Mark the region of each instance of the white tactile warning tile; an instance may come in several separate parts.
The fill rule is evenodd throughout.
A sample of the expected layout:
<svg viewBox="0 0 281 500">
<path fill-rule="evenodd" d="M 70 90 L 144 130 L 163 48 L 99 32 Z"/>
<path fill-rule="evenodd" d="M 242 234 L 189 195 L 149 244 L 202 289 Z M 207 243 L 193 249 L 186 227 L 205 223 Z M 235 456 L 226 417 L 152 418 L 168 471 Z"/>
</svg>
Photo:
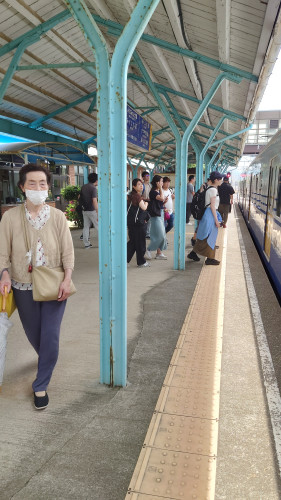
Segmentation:
<svg viewBox="0 0 281 500">
<path fill-rule="evenodd" d="M 218 432 L 220 379 L 223 321 L 225 261 L 226 232 L 220 230 L 218 239 L 219 249 L 217 257 L 221 262 L 221 266 L 203 266 L 192 300 L 175 348 L 141 452 L 125 500 L 213 500 L 215 493 L 216 460 Z"/>
</svg>

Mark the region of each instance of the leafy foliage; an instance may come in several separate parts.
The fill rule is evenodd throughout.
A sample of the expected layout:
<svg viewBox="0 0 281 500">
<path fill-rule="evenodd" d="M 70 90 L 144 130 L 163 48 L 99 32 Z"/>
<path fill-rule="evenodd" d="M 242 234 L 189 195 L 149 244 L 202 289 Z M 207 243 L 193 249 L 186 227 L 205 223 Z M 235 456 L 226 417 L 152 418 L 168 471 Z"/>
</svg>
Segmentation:
<svg viewBox="0 0 281 500">
<path fill-rule="evenodd" d="M 77 212 L 76 207 L 77 209 L 78 201 L 76 200 L 71 200 L 67 206 L 64 213 L 68 221 L 73 222 L 78 228 L 82 228 L 83 226 L 83 218 L 82 214 L 78 213 Z"/>
<path fill-rule="evenodd" d="M 64 188 L 61 189 L 61 194 L 65 200 L 70 201 L 74 200 L 78 200 L 78 196 L 79 196 L 81 190 L 80 186 L 75 186 L 69 185 Z"/>
</svg>

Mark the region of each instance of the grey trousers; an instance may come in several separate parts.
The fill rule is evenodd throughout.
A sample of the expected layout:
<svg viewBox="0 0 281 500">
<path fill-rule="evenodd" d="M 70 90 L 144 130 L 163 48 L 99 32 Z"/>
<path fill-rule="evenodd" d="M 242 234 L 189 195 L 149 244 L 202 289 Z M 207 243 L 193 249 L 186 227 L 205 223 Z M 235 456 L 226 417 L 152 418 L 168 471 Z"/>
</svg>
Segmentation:
<svg viewBox="0 0 281 500">
<path fill-rule="evenodd" d="M 91 223 L 93 223 L 94 227 L 98 230 L 98 220 L 97 213 L 94 209 L 93 211 L 83 211 L 83 221 L 84 225 L 83 230 L 83 242 L 85 246 L 86 247 L 90 245 L 90 239 L 89 241 Z"/>
<path fill-rule="evenodd" d="M 56 301 L 40 302 L 34 302 L 32 295 L 32 291 L 24 291 L 13 288 L 14 295 L 20 318 L 27 337 L 33 347 L 38 355 L 38 369 L 36 378 L 32 385 L 33 391 L 37 392 L 46 390 L 50 381 L 52 374 L 58 358 L 59 348 L 59 342 L 60 328 L 66 304 L 66 301 L 60 302 Z"/>
</svg>

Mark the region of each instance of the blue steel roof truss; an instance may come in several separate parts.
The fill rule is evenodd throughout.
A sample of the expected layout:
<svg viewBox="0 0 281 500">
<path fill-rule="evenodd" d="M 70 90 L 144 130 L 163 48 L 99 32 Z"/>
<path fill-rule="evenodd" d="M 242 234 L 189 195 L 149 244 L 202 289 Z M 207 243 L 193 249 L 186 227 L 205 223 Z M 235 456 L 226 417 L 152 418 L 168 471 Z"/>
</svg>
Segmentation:
<svg viewBox="0 0 281 500">
<path fill-rule="evenodd" d="M 71 16 L 70 12 L 66 10 L 57 15 L 36 27 L 0 48 L 0 57 L 15 49 L 16 52 L 0 88 L 0 100 L 4 95 L 6 90 L 15 72 L 19 70 L 48 69 L 53 69 L 67 67 L 80 67 L 90 72 L 94 76 L 96 76 L 95 67 L 95 63 L 87 61 L 80 63 L 74 63 L 18 66 L 18 63 L 24 50 L 30 45 L 36 42 L 40 37 L 60 23 L 64 21 Z M 148 35 L 142 35 L 141 39 L 145 42 L 159 46 L 163 49 L 187 56 L 206 64 L 221 70 L 226 69 L 234 74 L 240 75 L 252 81 L 257 81 L 257 77 L 248 72 L 244 72 L 239 69 L 229 65 L 223 65 L 219 61 L 206 57 L 201 54 L 186 49 L 182 49 L 178 46 Z M 93 99 L 87 112 L 91 113 L 96 105 L 96 91 L 81 98 L 69 103 L 46 115 L 40 119 L 35 120 L 27 125 L 30 128 L 39 128 L 45 121 L 66 111 L 89 99 Z M 110 34 L 120 35 L 123 29 L 122 25 L 103 19 L 98 16 L 93 15 L 94 19 L 100 24 L 110 29 Z M 166 96 L 168 92 L 200 104 L 200 100 L 186 94 L 177 92 L 170 88 L 160 85 L 156 85 L 158 90 Z M 235 113 L 210 104 L 210 107 L 222 113 L 229 114 L 233 116 Z M 144 115 L 156 111 L 159 107 L 150 107 L 142 113 Z M 143 79 L 137 75 L 129 73 L 128 78 L 141 81 Z M 242 120 L 247 120 L 241 115 L 236 115 Z M 186 116 L 184 120 L 190 120 Z"/>
</svg>

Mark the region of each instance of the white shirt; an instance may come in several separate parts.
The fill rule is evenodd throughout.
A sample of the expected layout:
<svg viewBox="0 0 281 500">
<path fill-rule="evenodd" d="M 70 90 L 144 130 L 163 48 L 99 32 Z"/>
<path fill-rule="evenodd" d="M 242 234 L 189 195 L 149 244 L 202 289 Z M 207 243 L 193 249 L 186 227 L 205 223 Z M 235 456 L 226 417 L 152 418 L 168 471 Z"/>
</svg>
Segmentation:
<svg viewBox="0 0 281 500">
<path fill-rule="evenodd" d="M 166 190 L 162 189 L 162 190 L 164 197 L 164 198 L 168 196 L 168 200 L 167 201 L 164 205 L 164 207 L 169 213 L 169 214 L 173 213 L 173 203 L 171 190 L 169 189 Z"/>
<path fill-rule="evenodd" d="M 25 203 L 25 213 L 27 221 L 38 231 L 46 224 L 50 217 L 50 209 L 49 205 L 44 204 L 41 210 L 34 220 L 32 218 L 30 213 L 27 209 Z M 35 260 L 35 267 L 42 266 L 46 265 L 46 261 L 44 251 L 40 237 L 38 232 L 38 237 L 37 244 Z M 32 290 L 32 283 L 20 283 L 12 279 L 12 286 L 17 289 L 22 290 Z M 29 264 L 31 261 L 31 257 L 30 255 Z"/>
<path fill-rule="evenodd" d="M 205 206 L 210 205 L 211 201 L 211 198 L 216 197 L 215 207 L 217 211 L 219 204 L 219 197 L 217 188 L 213 187 L 212 187 L 208 189 L 207 188 L 205 195 Z"/>
</svg>

